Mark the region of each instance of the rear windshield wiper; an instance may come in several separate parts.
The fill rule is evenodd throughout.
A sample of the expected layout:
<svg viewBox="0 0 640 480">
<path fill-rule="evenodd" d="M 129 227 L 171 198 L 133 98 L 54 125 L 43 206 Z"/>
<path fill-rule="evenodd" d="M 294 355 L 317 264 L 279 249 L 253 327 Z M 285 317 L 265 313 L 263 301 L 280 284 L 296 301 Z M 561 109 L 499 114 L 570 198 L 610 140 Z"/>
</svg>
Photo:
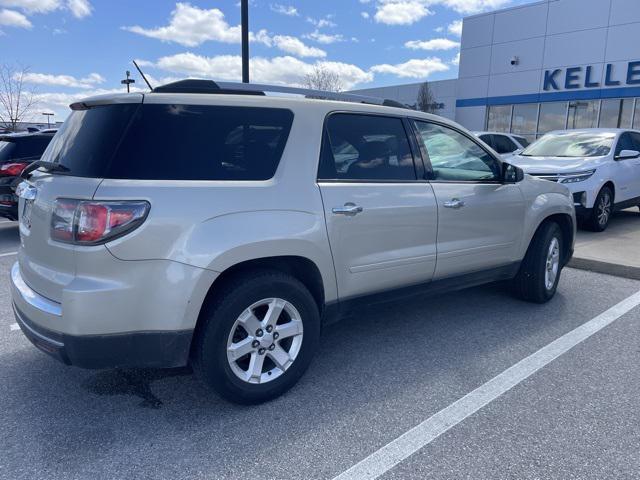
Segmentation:
<svg viewBox="0 0 640 480">
<path fill-rule="evenodd" d="M 48 171 L 53 172 L 68 172 L 71 170 L 64 166 L 57 163 L 41 160 L 39 160 L 32 163 L 23 170 L 20 177 L 27 180 L 29 174 L 39 168 L 42 168 Z"/>
</svg>

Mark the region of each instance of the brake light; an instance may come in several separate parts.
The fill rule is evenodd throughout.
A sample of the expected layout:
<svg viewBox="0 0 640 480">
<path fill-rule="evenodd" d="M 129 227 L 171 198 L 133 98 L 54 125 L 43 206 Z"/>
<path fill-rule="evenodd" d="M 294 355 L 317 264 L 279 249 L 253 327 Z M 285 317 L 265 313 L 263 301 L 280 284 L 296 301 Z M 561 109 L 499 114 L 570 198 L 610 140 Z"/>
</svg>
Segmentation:
<svg viewBox="0 0 640 480">
<path fill-rule="evenodd" d="M 30 164 L 27 163 L 14 162 L 10 163 L 6 163 L 0 166 L 0 176 L 19 176 L 25 168 Z"/>
<path fill-rule="evenodd" d="M 127 234 L 142 224 L 146 218 L 150 207 L 149 203 L 145 201 L 88 201 L 72 199 L 57 199 L 54 206 L 51 225 L 51 238 L 63 242 L 83 245 L 94 245 L 104 243 Z"/>
</svg>

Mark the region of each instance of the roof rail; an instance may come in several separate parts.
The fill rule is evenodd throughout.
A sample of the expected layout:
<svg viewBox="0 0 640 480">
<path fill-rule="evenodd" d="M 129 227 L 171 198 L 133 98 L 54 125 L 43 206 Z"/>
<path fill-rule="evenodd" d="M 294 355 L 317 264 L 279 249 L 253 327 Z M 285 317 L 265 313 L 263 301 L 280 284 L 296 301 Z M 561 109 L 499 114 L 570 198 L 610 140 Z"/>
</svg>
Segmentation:
<svg viewBox="0 0 640 480">
<path fill-rule="evenodd" d="M 350 102 L 394 107 L 398 108 L 413 109 L 399 102 L 392 100 L 346 93 L 274 85 L 258 84 L 251 84 L 231 82 L 216 82 L 211 80 L 187 79 L 170 83 L 153 89 L 152 93 L 194 93 L 217 94 L 263 95 L 267 92 L 302 96 L 310 99 L 343 101 Z"/>
</svg>

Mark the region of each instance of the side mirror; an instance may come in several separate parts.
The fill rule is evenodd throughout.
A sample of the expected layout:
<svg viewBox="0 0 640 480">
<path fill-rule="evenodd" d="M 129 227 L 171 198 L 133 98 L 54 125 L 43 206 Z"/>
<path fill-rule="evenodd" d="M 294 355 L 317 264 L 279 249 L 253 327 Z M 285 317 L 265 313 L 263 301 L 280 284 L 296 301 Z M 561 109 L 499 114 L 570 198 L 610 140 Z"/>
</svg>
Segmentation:
<svg viewBox="0 0 640 480">
<path fill-rule="evenodd" d="M 504 184 L 514 184 L 519 182 L 524 179 L 524 171 L 520 168 L 511 164 L 507 163 L 502 163 L 502 176 Z"/>
<path fill-rule="evenodd" d="M 638 158 L 640 157 L 640 152 L 636 150 L 622 150 L 616 157 L 615 155 L 615 160 L 633 159 Z"/>
</svg>

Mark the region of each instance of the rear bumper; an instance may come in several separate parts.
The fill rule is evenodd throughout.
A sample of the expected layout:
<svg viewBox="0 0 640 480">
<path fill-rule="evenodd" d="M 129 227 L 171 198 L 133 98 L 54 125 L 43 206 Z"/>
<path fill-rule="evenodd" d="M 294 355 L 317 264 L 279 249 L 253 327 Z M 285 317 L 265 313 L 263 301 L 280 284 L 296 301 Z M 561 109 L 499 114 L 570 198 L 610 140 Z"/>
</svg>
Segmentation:
<svg viewBox="0 0 640 480">
<path fill-rule="evenodd" d="M 13 307 L 17 322 L 24 334 L 34 346 L 65 364 L 92 369 L 123 367 L 140 367 L 163 368 L 186 366 L 193 332 L 189 331 L 154 332 L 141 332 L 121 334 L 78 336 L 63 334 L 44 329 L 31 321 L 18 308 L 14 302 Z"/>
<path fill-rule="evenodd" d="M 168 294 L 162 296 L 170 302 L 165 304 L 159 299 L 149 302 L 141 301 L 143 297 L 139 297 L 138 304 L 156 306 L 162 310 L 151 308 L 136 310 L 118 308 L 127 299 L 123 291 L 107 292 L 108 296 L 103 302 L 112 304 L 111 308 L 98 308 L 103 300 L 87 292 L 74 293 L 61 303 L 56 302 L 39 294 L 26 283 L 21 274 L 20 266 L 16 262 L 11 271 L 11 284 L 14 313 L 18 324 L 27 338 L 39 349 L 66 364 L 86 368 L 141 367 L 167 368 L 187 365 L 195 323 L 195 319 L 187 325 L 183 317 L 170 318 L 175 326 L 167 328 L 167 322 L 161 323 L 160 311 L 172 312 L 171 305 L 176 301 Z M 115 325 L 124 325 L 123 321 L 138 328 L 107 330 Z M 122 317 L 124 310 L 134 315 L 140 315 L 145 312 L 144 318 Z M 93 328 L 78 331 L 77 325 Z"/>
</svg>

